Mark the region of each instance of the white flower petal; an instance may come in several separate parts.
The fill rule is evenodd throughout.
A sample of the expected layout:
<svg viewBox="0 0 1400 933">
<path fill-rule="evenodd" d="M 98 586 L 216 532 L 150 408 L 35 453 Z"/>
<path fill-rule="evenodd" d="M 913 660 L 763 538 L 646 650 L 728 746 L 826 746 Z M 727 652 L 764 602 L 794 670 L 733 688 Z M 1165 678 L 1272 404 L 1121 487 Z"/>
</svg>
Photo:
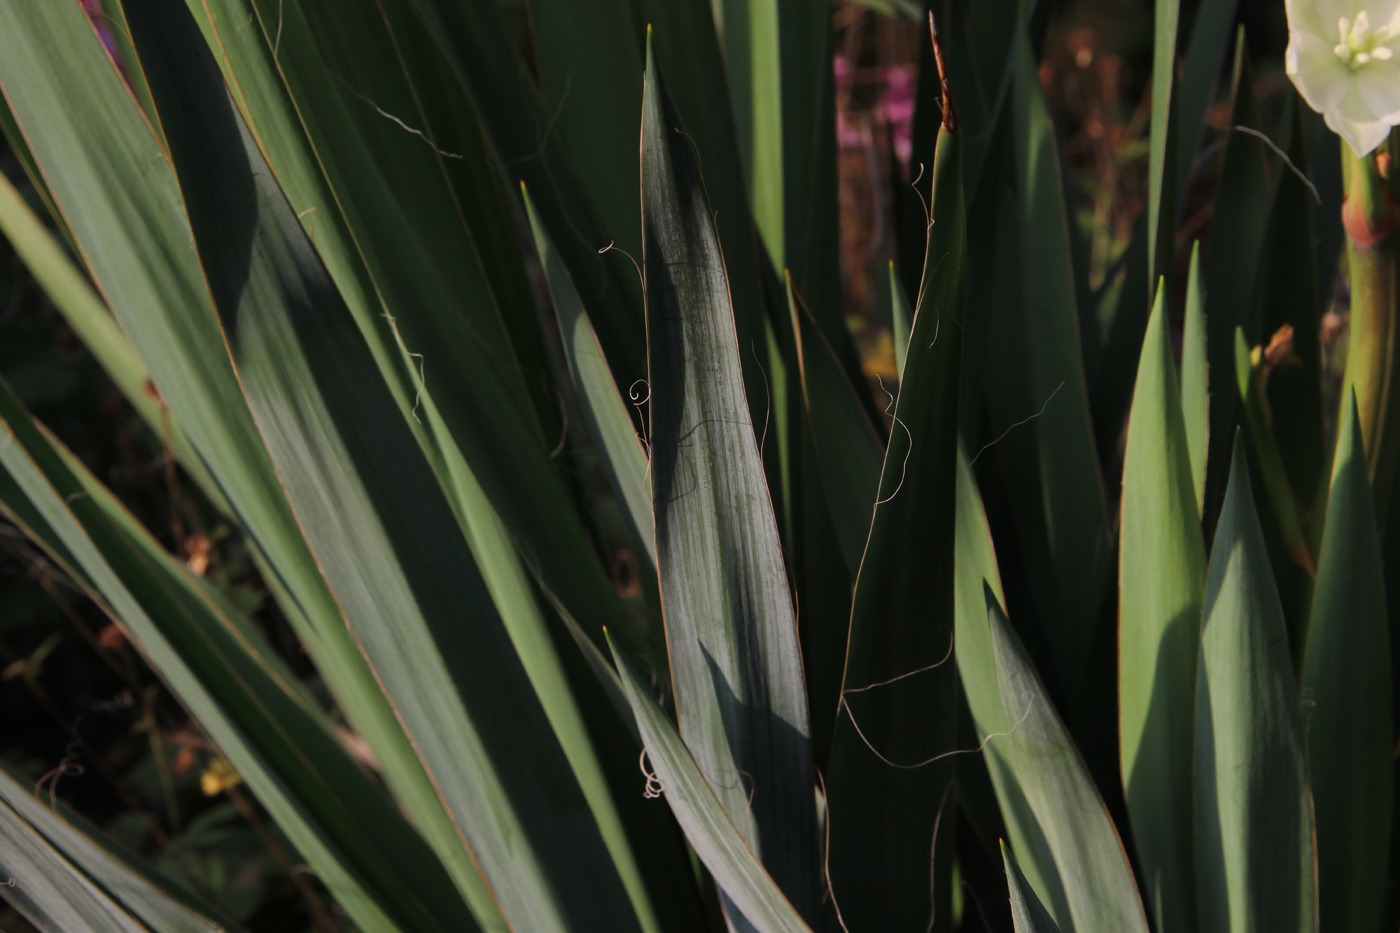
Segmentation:
<svg viewBox="0 0 1400 933">
<path fill-rule="evenodd" d="M 1304 32 L 1329 39 L 1335 45 L 1339 37 L 1335 35 L 1338 19 L 1343 16 L 1351 18 L 1355 13 L 1353 0 L 1285 0 L 1285 7 L 1289 28 L 1292 35 Z"/>
<path fill-rule="evenodd" d="M 1389 134 L 1389 125 L 1383 121 L 1357 122 L 1344 118 L 1338 110 L 1330 110 L 1323 113 L 1327 126 L 1347 141 L 1358 158 L 1367 155 L 1383 142 Z"/>
<path fill-rule="evenodd" d="M 1396 16 L 1400 13 L 1400 0 L 1369 0 L 1365 4 L 1373 29 L 1385 27 L 1395 21 Z"/>
<path fill-rule="evenodd" d="M 1393 62 L 1374 61 L 1368 66 L 1356 71 L 1356 88 L 1362 102 L 1372 117 L 1392 125 L 1400 121 L 1400 68 Z"/>
<path fill-rule="evenodd" d="M 1311 8 L 1326 36 L 1333 39 L 1338 19 L 1344 17 L 1354 22 L 1360 13 L 1367 12 L 1373 26 L 1387 21 L 1396 0 L 1295 0 L 1294 5 L 1298 6 L 1303 13 L 1306 8 Z M 1386 16 L 1377 15 L 1378 9 L 1384 5 Z"/>
<path fill-rule="evenodd" d="M 1313 109 L 1324 112 L 1338 105 L 1351 86 L 1352 72 L 1322 39 L 1310 33 L 1295 30 L 1286 52 L 1286 71 L 1304 98 Z"/>
</svg>

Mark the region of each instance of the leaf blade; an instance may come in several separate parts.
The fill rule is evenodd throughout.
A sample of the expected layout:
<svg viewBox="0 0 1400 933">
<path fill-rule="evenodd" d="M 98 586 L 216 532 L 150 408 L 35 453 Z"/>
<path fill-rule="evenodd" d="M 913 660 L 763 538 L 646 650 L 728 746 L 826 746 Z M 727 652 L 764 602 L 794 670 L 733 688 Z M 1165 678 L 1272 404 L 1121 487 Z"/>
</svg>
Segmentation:
<svg viewBox="0 0 1400 933">
<path fill-rule="evenodd" d="M 1206 557 L 1193 488 L 1190 455 L 1171 346 L 1164 289 L 1160 287 L 1144 340 L 1129 421 L 1124 467 L 1120 563 L 1119 632 L 1120 751 L 1124 788 L 1146 884 L 1165 930 L 1195 929 L 1193 847 L 1190 831 L 1192 713 Z"/>
<path fill-rule="evenodd" d="M 1202 928 L 1211 930 L 1233 928 L 1311 931 L 1316 930 L 1316 883 L 1312 812 L 1296 683 L 1288 647 L 1288 637 L 1253 499 L 1241 439 L 1236 438 L 1228 485 L 1210 561 L 1197 683 L 1195 776 L 1198 893 Z"/>
<path fill-rule="evenodd" d="M 649 41 L 642 127 L 643 255 L 647 292 L 653 493 L 658 565 L 679 722 L 687 743 L 734 819 L 754 809 L 747 822 L 767 869 L 804 916 L 816 917 L 815 820 L 812 806 L 810 728 L 796 627 L 775 519 L 748 410 L 723 258 L 689 138 L 679 130 Z M 749 774 L 751 792 L 738 777 Z"/>
<path fill-rule="evenodd" d="M 964 135 L 953 119 L 941 127 L 934 161 L 932 215 L 920 296 L 913 318 L 909 352 L 893 411 L 895 425 L 884 456 L 872 521 L 855 586 L 844 676 L 828 779 L 829 875 L 835 901 L 853 926 L 924 927 L 949 916 L 951 834 L 940 818 L 953 786 L 953 761 L 944 755 L 956 742 L 956 671 L 942 665 L 952 652 L 957 420 L 967 268 L 967 217 L 962 185 Z"/>
<path fill-rule="evenodd" d="M 1376 530 L 1367 464 L 1354 398 L 1347 398 L 1338 441 L 1302 676 L 1310 781 L 1313 791 L 1317 837 L 1320 927 L 1328 929 L 1370 929 L 1379 923 L 1385 886 L 1384 867 L 1389 850 L 1393 801 L 1390 647 L 1381 552 Z"/>
</svg>

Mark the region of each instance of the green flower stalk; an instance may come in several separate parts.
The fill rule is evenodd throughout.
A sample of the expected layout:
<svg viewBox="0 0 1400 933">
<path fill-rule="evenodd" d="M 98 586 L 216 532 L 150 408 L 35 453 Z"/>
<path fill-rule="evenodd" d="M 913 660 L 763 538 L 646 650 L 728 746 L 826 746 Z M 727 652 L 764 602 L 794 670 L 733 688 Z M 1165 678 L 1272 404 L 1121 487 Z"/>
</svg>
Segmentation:
<svg viewBox="0 0 1400 933">
<path fill-rule="evenodd" d="M 1397 259 L 1394 233 L 1400 218 L 1386 178 L 1392 152 L 1378 151 L 1400 119 L 1400 7 L 1392 0 L 1286 0 L 1291 39 L 1286 52 L 1286 71 L 1303 97 L 1346 142 L 1342 155 L 1347 188 L 1343 209 L 1351 281 L 1351 331 L 1345 384 L 1355 390 L 1379 515 L 1384 515 L 1400 439 L 1385 429 L 1395 390 L 1393 371 Z"/>
<path fill-rule="evenodd" d="M 1378 514 L 1384 516 L 1400 446 L 1400 434 L 1389 425 L 1397 408 L 1394 360 L 1397 299 L 1397 229 L 1400 217 L 1383 169 L 1392 162 L 1387 152 L 1344 159 L 1347 194 L 1342 208 L 1351 281 L 1351 324 L 1343 397 L 1348 386 L 1355 390 Z"/>
</svg>

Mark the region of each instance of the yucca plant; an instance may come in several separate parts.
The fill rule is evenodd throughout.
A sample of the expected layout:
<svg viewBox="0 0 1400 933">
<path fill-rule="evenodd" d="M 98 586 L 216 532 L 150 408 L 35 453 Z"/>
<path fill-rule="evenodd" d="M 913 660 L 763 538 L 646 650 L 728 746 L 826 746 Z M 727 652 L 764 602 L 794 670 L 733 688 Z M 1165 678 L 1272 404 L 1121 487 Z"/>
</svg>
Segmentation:
<svg viewBox="0 0 1400 933">
<path fill-rule="evenodd" d="M 1358 3 L 1289 0 L 1296 39 L 1344 6 L 1333 89 L 1316 92 L 1314 60 L 1290 54 L 1289 70 L 1346 144 L 1290 88 L 1280 111 L 1262 117 L 1232 0 L 1202 0 L 1188 28 L 1177 0 L 1156 0 L 1146 208 L 1132 240 L 1092 287 L 1082 229 L 1070 223 L 1060 149 L 1037 71 L 1049 5 L 999 0 L 883 3 L 889 14 L 929 19 L 914 130 L 915 182 L 895 193 L 901 236 L 890 288 L 899 380 L 870 389 L 841 311 L 830 7 L 765 0 L 530 0 L 523 35 L 491 0 L 105 0 L 95 21 L 76 0 L 0 0 L 0 117 L 35 193 L 0 182 L 0 228 L 90 350 L 244 544 L 334 703 L 300 681 L 231 599 L 145 526 L 0 383 L 0 508 L 128 634 L 334 899 L 346 924 L 365 931 L 926 931 L 1372 931 L 1393 927 L 1391 654 L 1382 544 L 1400 428 L 1390 400 L 1397 268 L 1387 114 L 1358 118 L 1344 94 L 1389 94 L 1389 28 L 1358 32 Z M 18 777 L 0 773 L 0 893 L 44 931 L 216 930 L 233 925 Z M 1318 338 L 1345 237 L 1354 325 L 1342 393 L 1325 383 Z M 1204 245 L 1178 232 L 1185 205 L 1211 211 Z M 1207 140 L 1206 115 L 1220 100 L 1227 118 Z"/>
</svg>

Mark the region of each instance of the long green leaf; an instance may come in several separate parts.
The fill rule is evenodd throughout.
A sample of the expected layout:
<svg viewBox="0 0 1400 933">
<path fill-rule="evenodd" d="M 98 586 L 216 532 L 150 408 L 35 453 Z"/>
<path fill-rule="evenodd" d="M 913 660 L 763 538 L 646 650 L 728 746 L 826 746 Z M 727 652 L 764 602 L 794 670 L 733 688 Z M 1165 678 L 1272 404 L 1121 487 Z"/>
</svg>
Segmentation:
<svg viewBox="0 0 1400 933">
<path fill-rule="evenodd" d="M 7 875 L 8 884 L 3 897 L 43 933 L 146 933 L 146 928 L 109 897 L 6 803 L 0 801 L 0 870 Z"/>
<path fill-rule="evenodd" d="M 780 269 L 785 266 L 784 122 L 788 117 L 784 103 L 784 55 L 783 3 L 778 0 L 722 0 L 723 50 L 739 144 L 747 180 L 754 221 L 775 266 Z"/>
<path fill-rule="evenodd" d="M 1179 87 L 1172 88 L 1176 104 L 1177 128 L 1177 149 L 1175 155 L 1175 193 L 1183 202 L 1191 179 L 1193 166 L 1206 126 L 1205 117 L 1213 101 L 1224 57 L 1229 48 L 1230 28 L 1234 23 L 1237 0 L 1206 0 L 1198 6 L 1181 72 Z M 1154 47 L 1154 81 L 1158 64 Z M 1153 121 L 1158 119 L 1154 97 Z M 1156 138 L 1155 121 L 1152 128 L 1154 143 Z"/>
<path fill-rule="evenodd" d="M 912 312 L 896 271 L 895 265 L 892 260 L 889 266 L 891 306 L 891 322 L 896 361 L 896 372 L 902 374 L 907 355 L 912 319 Z"/>
<path fill-rule="evenodd" d="M 1323 930 L 1368 931 L 1379 927 L 1385 892 L 1393 803 L 1390 650 L 1383 567 L 1363 443 L 1354 398 L 1348 398 L 1343 409 L 1302 676 L 1303 715 L 1316 820 L 1320 924 Z"/>
<path fill-rule="evenodd" d="M 1237 437 L 1224 501 L 1212 551 L 1206 592 L 1196 699 L 1195 782 L 1197 881 L 1201 927 L 1206 930 L 1314 931 L 1318 927 L 1312 807 L 1297 689 L 1284 621 L 1254 503 L 1242 441 Z"/>
<path fill-rule="evenodd" d="M 868 538 L 884 453 L 880 439 L 840 365 L 840 361 L 789 286 L 789 303 L 802 392 L 814 447 L 821 470 L 821 480 L 840 550 L 852 579 L 858 573 Z"/>
<path fill-rule="evenodd" d="M 1015 412 L 1001 428 L 1034 417 L 1023 429 L 1035 437 L 1035 460 L 1032 464 L 1008 463 L 1009 478 L 1023 511 L 1037 510 L 1044 525 L 1044 544 L 1032 547 L 1030 558 L 1051 602 L 1043 608 L 1052 652 L 1062 681 L 1076 696 L 1083 678 L 1113 554 L 1106 498 L 1095 449 L 1078 333 L 1078 314 L 1071 271 L 1067 219 L 1053 131 L 1026 27 L 1017 28 L 1012 53 L 1015 64 L 1013 96 L 1016 137 L 1017 189 L 1020 204 L 1021 314 L 1026 360 L 1026 395 L 1016 400 Z"/>
<path fill-rule="evenodd" d="M 1276 170 L 1276 191 L 1255 294 L 1255 315 L 1259 322 L 1255 343 L 1280 345 L 1286 336 L 1293 352 L 1271 368 L 1267 385 L 1267 409 L 1290 484 L 1308 503 L 1327 482 L 1323 414 L 1321 315 L 1330 296 L 1336 257 L 1325 255 L 1325 245 L 1319 241 L 1319 206 L 1314 193 L 1316 186 L 1309 178 L 1316 170 L 1308 133 L 1312 111 L 1295 91 L 1285 105 L 1280 141 L 1296 171 L 1281 161 L 1272 163 Z"/>
<path fill-rule="evenodd" d="M 1200 264 L 1200 245 L 1198 240 L 1192 247 L 1185 304 L 1181 361 L 1181 405 L 1185 421 L 1193 481 L 1199 515 L 1204 503 L 1209 425 L 1209 408 L 1205 317 Z"/>
<path fill-rule="evenodd" d="M 951 832 L 941 817 L 953 778 L 950 752 L 956 740 L 956 671 L 940 666 L 952 650 L 957 421 L 967 264 L 966 215 L 962 184 L 962 144 L 950 99 L 934 160 L 932 215 L 923 280 L 913 320 L 909 352 L 893 411 L 895 425 L 884 458 L 873 519 L 856 583 L 841 699 L 828 778 L 829 864 L 833 899 L 851 927 L 949 928 Z"/>
<path fill-rule="evenodd" d="M 1160 925 L 1165 932 L 1196 929 L 1191 811 L 1192 708 L 1206 560 L 1192 480 L 1190 452 L 1172 352 L 1164 288 L 1159 289 L 1144 341 L 1128 427 L 1123 483 L 1119 595 L 1119 652 L 1120 756 L 1125 793 L 1147 891 Z"/>
<path fill-rule="evenodd" d="M 1152 83 L 1151 87 L 1152 103 L 1149 137 L 1149 184 L 1147 208 L 1149 271 L 1148 287 L 1170 272 L 1176 226 L 1175 205 L 1177 126 L 1173 86 L 1177 68 L 1177 42 L 1180 11 L 1180 0 L 1155 0 L 1154 13 Z M 1140 283 L 1130 283 L 1129 287 L 1140 287 Z"/>
<path fill-rule="evenodd" d="M 625 381 L 641 375 L 644 362 L 644 345 L 639 326 L 642 319 L 640 290 L 631 263 L 619 253 L 599 257 L 598 252 L 614 237 L 603 234 L 585 188 L 577 181 L 545 103 L 532 81 L 527 80 L 526 69 L 495 5 L 466 0 L 410 0 L 432 38 L 439 44 L 464 92 L 471 98 L 485 133 L 511 183 L 525 182 L 536 197 L 536 206 L 586 303 L 599 309 L 594 322 L 611 364 Z M 279 4 L 267 3 L 267 10 L 273 14 Z M 278 21 L 274 14 L 265 23 Z"/>
<path fill-rule="evenodd" d="M 680 125 L 689 136 L 699 171 L 703 178 L 727 272 L 734 322 L 751 420 L 762 440 L 762 425 L 771 424 L 777 444 L 761 449 L 781 528 L 791 528 L 787 512 L 793 499 L 791 463 L 793 444 L 786 425 L 788 413 L 783 403 L 789 380 L 779 370 L 783 358 L 774 329 L 783 327 L 785 303 L 777 273 L 781 270 L 783 199 L 768 200 L 765 194 L 768 230 L 761 232 L 755 221 L 757 206 L 745 174 L 742 145 L 736 129 L 735 99 L 724 77 L 727 62 L 716 31 L 712 5 L 708 0 L 640 0 L 639 6 L 646 21 L 652 25 L 656 53 L 665 64 L 670 97 Z M 823 303 L 814 309 L 829 341 L 839 353 L 851 345 L 838 310 L 835 329 Z M 780 146 L 776 97 L 764 104 L 774 115 L 772 124 L 763 126 L 769 148 Z M 781 154 L 772 150 L 764 157 L 771 172 L 782 172 Z M 859 373 L 859 364 L 852 349 L 847 354 L 848 372 Z M 754 0 L 758 17 L 767 15 L 760 8 L 772 6 L 777 0 Z M 769 90 L 776 94 L 777 86 L 765 77 Z M 775 249 L 768 236 L 775 231 L 778 238 Z"/>
<path fill-rule="evenodd" d="M 557 320 L 573 387 L 586 421 L 587 431 L 599 455 L 613 491 L 638 544 L 644 549 L 651 567 L 656 567 L 655 543 L 648 476 L 649 464 L 634 427 L 633 421 L 599 345 L 588 314 L 568 272 L 539 219 L 528 192 L 522 186 L 527 212 Z"/>
<path fill-rule="evenodd" d="M 688 746 L 662 712 L 623 653 L 613 646 L 613 656 L 655 774 L 647 773 L 647 795 L 663 794 L 695 851 L 733 905 L 758 933 L 811 933 L 808 925 L 752 851 L 747 824 L 734 825 L 733 814 L 724 807 L 716 788 Z"/>
<path fill-rule="evenodd" d="M 436 470 L 450 477 L 459 509 L 468 517 L 481 486 L 533 570 L 596 639 L 606 623 L 629 635 L 628 617 L 592 548 L 550 450 L 558 438 L 544 436 L 527 400 L 537 375 L 517 363 L 519 342 L 506 322 L 524 320 L 538 331 L 534 304 L 505 306 L 498 281 L 490 280 L 483 244 L 515 236 L 509 223 L 476 204 L 454 196 L 450 171 L 494 172 L 474 123 L 456 122 L 457 159 L 438 153 L 439 144 L 404 130 L 382 114 L 405 114 L 433 138 L 438 129 L 414 105 L 427 94 L 456 92 L 455 106 L 470 109 L 457 86 L 425 85 L 399 61 L 399 43 L 412 41 L 417 22 L 391 24 L 378 5 L 357 0 L 317 13 L 314 5 L 301 4 L 280 12 L 276 3 L 214 0 L 221 12 L 214 20 L 235 81 L 255 118 L 251 125 L 298 213 L 320 204 L 317 213 L 343 212 L 348 237 L 330 215 L 308 232 L 325 234 L 317 245 L 407 416 L 426 423 L 444 462 Z M 359 249 L 372 282 L 363 284 L 346 246 Z M 262 33 L 236 28 L 255 8 Z M 322 33 L 334 21 L 340 42 Z"/>
<path fill-rule="evenodd" d="M 1000 846 L 1007 878 L 1015 933 L 1060 933 L 1060 929 L 1038 898 L 1019 866 L 1010 848 L 1003 840 Z"/>
<path fill-rule="evenodd" d="M 586 916 L 619 929 L 652 926 L 649 908 L 583 724 L 540 616 L 500 612 L 427 459 L 421 456 L 387 386 L 377 378 L 371 350 L 226 95 L 219 75 L 189 40 L 194 23 L 172 6 L 127 11 L 163 123 L 209 286 L 240 381 L 319 563 L 435 783 L 440 798 L 510 923 L 539 930 L 567 929 Z M 472 618 L 472 651 L 463 651 L 462 613 Z M 565 819 L 583 809 L 592 819 Z"/>
<path fill-rule="evenodd" d="M 1253 364 L 1250 350 L 1242 329 L 1237 328 L 1234 334 L 1234 358 L 1236 383 L 1242 403 L 1241 414 L 1255 462 L 1264 481 L 1266 499 L 1272 511 L 1275 524 L 1290 557 L 1301 566 L 1312 572 L 1313 565 L 1305 532 L 1293 492 L 1283 466 L 1282 458 L 1266 412 L 1262 376 Z M 1291 632 L 1296 657 L 1301 655 L 1301 632 Z"/>
<path fill-rule="evenodd" d="M 217 487 L 181 430 L 168 420 L 161 403 L 153 396 L 146 368 L 104 303 L 6 177 L 0 175 L 0 229 L 73 330 L 110 377 L 139 416 L 158 437 L 167 433 L 175 457 L 217 507 L 228 510 Z"/>
<path fill-rule="evenodd" d="M 647 293 L 653 494 L 658 565 L 679 722 L 687 743 L 732 818 L 744 825 L 752 847 L 804 917 L 816 916 L 816 844 L 809 721 L 796 626 L 773 513 L 745 397 L 725 271 L 712 215 L 688 136 L 679 128 L 649 41 L 643 115 L 642 156 L 644 259 Z"/>
<path fill-rule="evenodd" d="M 1054 861 L 1041 867 L 1043 885 L 1037 892 L 1064 931 L 1148 931 L 1147 923 L 1135 881 L 1118 833 L 1079 753 L 1002 610 L 990 595 L 986 602 L 998 685 L 1009 735 L 1003 739 L 1009 746 L 1008 757 L 1021 797 L 1002 799 L 1003 810 L 1020 810 L 1023 822 L 1036 836 L 1017 840 L 1012 823 L 1013 845 L 1026 853 L 1042 847 Z"/>
<path fill-rule="evenodd" d="M 1207 457 L 1204 508 L 1207 529 L 1213 527 L 1225 491 L 1230 447 L 1238 415 L 1239 396 L 1236 384 L 1227 377 L 1234 369 L 1234 330 L 1243 326 L 1247 340 L 1258 342 L 1259 335 L 1251 311 L 1261 254 L 1267 232 L 1272 198 L 1267 169 L 1265 144 L 1245 132 L 1231 130 L 1226 138 L 1221 178 L 1215 205 L 1210 252 L 1204 278 L 1204 307 L 1207 330 L 1207 361 L 1211 374 L 1209 441 L 1212 449 Z M 1236 41 L 1230 125 L 1260 128 L 1243 28 Z"/>
<path fill-rule="evenodd" d="M 640 180 L 635 154 L 640 126 L 642 84 L 638 79 L 644 67 L 643 27 L 635 0 L 598 0 L 585 5 L 563 0 L 530 0 L 531 28 L 544 108 L 598 219 L 599 229 L 607 238 L 598 248 L 610 241 L 634 257 L 641 254 L 641 236 L 637 198 Z"/>
<path fill-rule="evenodd" d="M 81 10 L 73 3 L 7 5 L 0 9 L 0 85 L 80 249 L 80 256 L 196 451 L 274 575 L 270 588 L 288 593 L 289 619 L 305 623 L 297 631 L 352 723 L 374 749 L 390 785 L 462 885 L 481 884 L 395 714 L 383 694 L 301 534 L 232 369 L 198 261 L 190 247 L 191 233 L 168 160 Z M 483 890 L 477 900 L 481 912 L 491 909 Z"/>
<path fill-rule="evenodd" d="M 229 929 L 230 924 L 187 894 L 175 888 L 149 868 L 104 841 L 97 830 L 67 811 L 54 807 L 8 769 L 0 768 L 0 801 L 39 838 L 34 842 L 51 846 L 56 854 L 69 863 L 69 871 L 81 873 L 98 886 L 110 898 L 156 933 L 217 933 Z M 21 883 L 17 877 L 14 884 L 0 888 L 0 894 L 8 898 L 17 893 L 33 902 L 33 892 L 16 892 Z M 59 933 L 64 933 L 72 927 L 59 927 Z"/>
<path fill-rule="evenodd" d="M 784 217 L 784 261 L 813 316 L 853 384 L 862 385 L 860 361 L 845 321 L 841 286 L 839 186 L 836 129 L 835 71 L 832 66 L 835 34 L 829 9 L 803 0 L 778 0 Z"/>
<path fill-rule="evenodd" d="M 354 763 L 326 722 L 272 656 L 204 585 L 156 543 L 90 474 L 80 471 L 72 457 L 49 441 L 29 420 L 5 387 L 0 383 L 0 417 L 13 443 L 0 453 L 0 500 L 13 519 L 114 618 L 124 623 L 147 658 L 206 729 L 346 909 L 362 924 L 386 924 L 395 929 L 437 929 L 471 923 L 470 915 L 445 885 L 446 877 L 411 828 Z"/>
</svg>

